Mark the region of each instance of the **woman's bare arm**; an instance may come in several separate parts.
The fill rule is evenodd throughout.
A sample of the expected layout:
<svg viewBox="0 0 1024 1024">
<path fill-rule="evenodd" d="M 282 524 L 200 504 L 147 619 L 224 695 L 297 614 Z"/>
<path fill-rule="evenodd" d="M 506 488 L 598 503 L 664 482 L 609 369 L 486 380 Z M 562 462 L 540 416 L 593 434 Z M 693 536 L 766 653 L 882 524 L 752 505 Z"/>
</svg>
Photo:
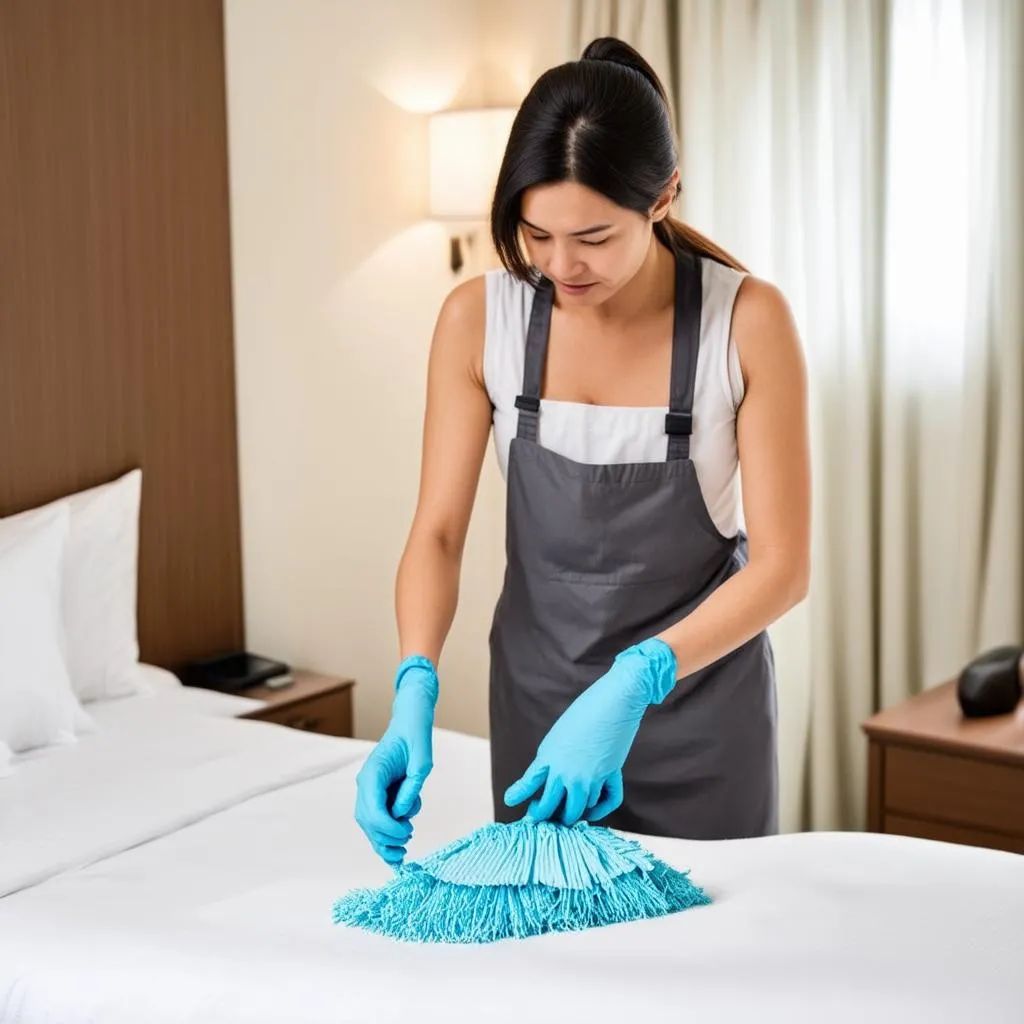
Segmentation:
<svg viewBox="0 0 1024 1024">
<path fill-rule="evenodd" d="M 806 596 L 810 579 L 811 490 L 806 368 L 801 344 L 786 300 L 775 287 L 751 277 L 745 280 L 735 303 L 732 331 L 746 382 L 746 392 L 737 416 L 737 436 L 745 517 L 749 543 L 749 563 L 687 616 L 663 632 L 660 637 L 675 650 L 679 679 L 717 660 L 763 630 Z"/>
<path fill-rule="evenodd" d="M 490 429 L 492 412 L 482 373 L 485 320 L 485 281 L 480 276 L 456 287 L 445 300 L 437 320 L 430 352 L 420 482 L 416 511 L 397 574 L 396 609 L 401 655 L 423 654 L 437 666 L 456 611 L 462 555 Z"/>
</svg>

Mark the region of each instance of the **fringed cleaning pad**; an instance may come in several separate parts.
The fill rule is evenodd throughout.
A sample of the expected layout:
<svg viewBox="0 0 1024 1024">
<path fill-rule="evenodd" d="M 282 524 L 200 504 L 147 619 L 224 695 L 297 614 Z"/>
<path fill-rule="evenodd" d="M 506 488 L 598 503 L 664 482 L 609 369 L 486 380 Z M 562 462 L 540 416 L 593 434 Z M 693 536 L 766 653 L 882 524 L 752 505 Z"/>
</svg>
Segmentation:
<svg viewBox="0 0 1024 1024">
<path fill-rule="evenodd" d="M 673 913 L 712 902 L 705 892 L 689 880 L 688 873 L 674 870 L 635 842 L 610 830 L 581 822 L 571 827 L 522 821 L 511 824 L 490 824 L 418 861 L 399 866 L 395 877 L 380 889 L 356 889 L 334 903 L 333 921 L 409 942 L 486 943 L 508 938 L 524 938 L 550 932 L 574 931 Z"/>
</svg>

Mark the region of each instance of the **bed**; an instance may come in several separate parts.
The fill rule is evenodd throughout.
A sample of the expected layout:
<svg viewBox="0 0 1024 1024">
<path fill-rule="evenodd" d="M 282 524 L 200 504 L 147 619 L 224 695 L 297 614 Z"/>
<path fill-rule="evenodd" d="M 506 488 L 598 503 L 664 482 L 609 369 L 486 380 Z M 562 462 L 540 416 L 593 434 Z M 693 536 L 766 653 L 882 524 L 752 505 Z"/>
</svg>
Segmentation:
<svg viewBox="0 0 1024 1024">
<path fill-rule="evenodd" d="M 22 759 L 0 793 L 0 1020 L 7 1024 L 106 1024 L 234 1022 L 690 1020 L 699 1021 L 1021 1021 L 1024 1017 L 1024 856 L 892 836 L 819 832 L 721 843 L 644 839 L 657 855 L 692 874 L 713 896 L 713 904 L 660 920 L 479 947 L 405 945 L 331 923 L 331 902 L 350 887 L 382 884 L 389 876 L 352 821 L 355 778 L 369 743 L 319 736 L 233 717 L 252 705 L 239 698 L 189 691 L 166 679 L 131 696 L 93 706 L 96 729 L 73 746 Z M 484 740 L 438 730 L 433 772 L 409 854 L 425 853 L 489 820 L 488 749 Z"/>
</svg>

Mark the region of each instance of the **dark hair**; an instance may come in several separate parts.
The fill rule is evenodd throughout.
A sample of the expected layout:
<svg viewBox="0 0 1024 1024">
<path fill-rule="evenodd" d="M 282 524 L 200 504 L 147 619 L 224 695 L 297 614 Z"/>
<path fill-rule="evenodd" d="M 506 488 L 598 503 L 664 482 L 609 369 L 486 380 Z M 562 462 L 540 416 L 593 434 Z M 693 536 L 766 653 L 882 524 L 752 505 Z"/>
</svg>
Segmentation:
<svg viewBox="0 0 1024 1024">
<path fill-rule="evenodd" d="M 678 163 L 667 94 L 653 69 L 635 49 L 620 40 L 604 36 L 589 43 L 580 59 L 549 69 L 536 81 L 521 105 L 514 120 L 498 176 L 491 211 L 491 233 L 497 253 L 505 267 L 521 280 L 536 281 L 537 274 L 530 266 L 520 244 L 521 199 L 527 188 L 562 181 L 574 181 L 600 193 L 616 204 L 646 216 L 668 185 Z M 743 271 L 737 260 L 695 230 L 670 215 L 653 225 L 657 238 L 670 249 L 694 252 Z"/>
</svg>

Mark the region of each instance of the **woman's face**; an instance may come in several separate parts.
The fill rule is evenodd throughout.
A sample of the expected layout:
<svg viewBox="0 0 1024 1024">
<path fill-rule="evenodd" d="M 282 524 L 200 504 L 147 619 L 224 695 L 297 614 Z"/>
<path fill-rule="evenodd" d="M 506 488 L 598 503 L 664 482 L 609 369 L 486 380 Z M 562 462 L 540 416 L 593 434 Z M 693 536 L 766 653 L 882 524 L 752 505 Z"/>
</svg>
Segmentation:
<svg viewBox="0 0 1024 1024">
<path fill-rule="evenodd" d="M 559 182 L 527 189 L 521 203 L 521 230 L 530 262 L 555 284 L 559 299 L 574 305 L 597 305 L 607 300 L 636 274 L 650 250 L 653 220 L 615 204 L 603 195 L 575 182 Z"/>
</svg>

